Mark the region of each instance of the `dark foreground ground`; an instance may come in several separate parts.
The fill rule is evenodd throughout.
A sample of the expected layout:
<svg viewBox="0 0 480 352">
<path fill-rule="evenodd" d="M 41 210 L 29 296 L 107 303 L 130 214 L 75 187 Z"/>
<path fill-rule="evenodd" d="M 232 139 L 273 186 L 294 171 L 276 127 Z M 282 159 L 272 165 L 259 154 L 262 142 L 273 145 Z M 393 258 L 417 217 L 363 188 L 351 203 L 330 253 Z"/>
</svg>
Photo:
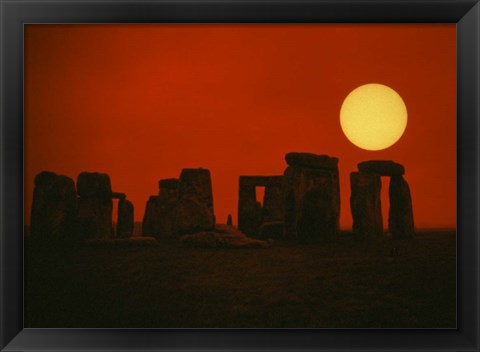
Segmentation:
<svg viewBox="0 0 480 352">
<path fill-rule="evenodd" d="M 247 249 L 212 249 L 182 248 L 175 241 L 162 242 L 157 246 L 87 246 L 75 249 L 37 248 L 27 242 L 25 268 L 25 327 L 37 327 L 128 328 L 166 327 L 301 328 L 456 328 L 456 242 L 453 230 L 432 232 L 419 232 L 415 240 L 407 241 L 380 240 L 373 243 L 358 243 L 346 237 L 333 244 L 301 246 L 285 243 L 275 243 L 271 248 Z"/>
</svg>

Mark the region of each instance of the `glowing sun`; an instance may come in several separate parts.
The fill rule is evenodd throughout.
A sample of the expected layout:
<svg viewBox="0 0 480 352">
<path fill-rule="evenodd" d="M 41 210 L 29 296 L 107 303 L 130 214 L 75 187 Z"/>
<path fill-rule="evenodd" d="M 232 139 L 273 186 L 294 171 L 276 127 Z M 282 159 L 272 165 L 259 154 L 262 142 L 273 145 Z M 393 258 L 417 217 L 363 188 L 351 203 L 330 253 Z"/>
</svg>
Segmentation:
<svg viewBox="0 0 480 352">
<path fill-rule="evenodd" d="M 381 150 L 389 147 L 396 143 L 404 133 L 407 123 L 407 111 L 406 106 L 400 95 L 395 91 L 389 87 L 381 84 L 367 84 L 354 89 L 345 99 L 342 105 L 340 113 L 340 122 L 342 130 L 348 139 L 355 145 L 360 148 L 368 150 Z"/>
</svg>

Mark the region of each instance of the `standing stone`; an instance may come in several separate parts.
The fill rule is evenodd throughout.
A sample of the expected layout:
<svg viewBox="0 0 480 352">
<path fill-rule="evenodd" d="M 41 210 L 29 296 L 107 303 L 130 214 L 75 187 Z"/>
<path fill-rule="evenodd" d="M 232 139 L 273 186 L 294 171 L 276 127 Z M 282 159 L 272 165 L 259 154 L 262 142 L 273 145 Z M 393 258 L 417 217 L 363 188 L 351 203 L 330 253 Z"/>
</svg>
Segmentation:
<svg viewBox="0 0 480 352">
<path fill-rule="evenodd" d="M 227 225 L 229 226 L 233 226 L 233 224 L 232 215 L 230 214 L 228 214 L 227 219 Z"/>
<path fill-rule="evenodd" d="M 112 198 L 112 193 L 110 178 L 108 174 L 98 173 L 83 172 L 79 174 L 77 181 L 77 189 L 79 197 L 88 198 Z"/>
<path fill-rule="evenodd" d="M 250 178 L 247 176 L 240 176 L 239 181 L 239 191 L 238 214 L 238 229 L 247 235 L 253 237 L 257 237 L 259 228 L 263 221 L 263 210 L 261 204 L 256 199 L 256 189 L 255 184 L 250 182 Z"/>
<path fill-rule="evenodd" d="M 168 237 L 172 236 L 176 233 L 175 224 L 175 210 L 178 203 L 178 192 L 179 180 L 172 178 L 170 179 L 164 179 L 159 181 L 159 187 L 160 187 L 158 199 L 158 216 L 157 220 L 158 224 L 158 230 L 153 234 L 157 237 Z"/>
<path fill-rule="evenodd" d="M 109 176 L 107 174 L 83 172 L 79 174 L 77 181 L 77 189 L 79 197 L 78 208 L 78 215 L 80 230 L 85 237 L 92 238 L 109 238 L 113 236 L 112 217 L 113 206 L 111 185 Z"/>
<path fill-rule="evenodd" d="M 200 168 L 196 169 L 182 169 L 178 185 L 179 200 L 190 199 L 194 199 L 205 206 L 213 213 L 213 196 L 211 178 L 209 170 Z"/>
<path fill-rule="evenodd" d="M 284 206 L 283 191 L 281 186 L 273 185 L 266 185 L 265 188 L 263 203 L 263 222 L 283 221 L 284 213 Z"/>
<path fill-rule="evenodd" d="M 128 200 L 124 198 L 121 198 L 118 203 L 117 233 L 117 237 L 122 238 L 127 238 L 133 236 L 134 226 L 134 207 L 132 203 Z"/>
<path fill-rule="evenodd" d="M 383 234 L 383 225 L 380 194 L 381 190 L 381 179 L 379 175 L 359 172 L 354 172 L 350 173 L 351 193 L 350 203 L 353 220 L 353 231 L 355 236 L 360 239 L 370 239 Z"/>
<path fill-rule="evenodd" d="M 338 170 L 338 159 L 324 155 L 318 155 L 307 153 L 288 153 L 285 158 L 289 165 L 284 174 L 284 199 L 285 209 L 284 224 L 286 238 L 296 240 L 303 243 L 332 241 L 338 233 L 339 229 L 340 204 Z"/>
<path fill-rule="evenodd" d="M 414 237 L 414 231 L 413 210 L 410 190 L 407 181 L 401 176 L 392 176 L 389 188 L 390 205 L 389 214 L 389 231 L 392 235 L 392 239 L 410 239 Z"/>
<path fill-rule="evenodd" d="M 150 196 L 147 202 L 145 207 L 145 211 L 142 223 L 142 235 L 154 235 L 158 234 L 158 228 L 159 230 L 158 222 L 160 210 L 159 209 L 159 196 Z"/>
<path fill-rule="evenodd" d="M 112 192 L 111 197 L 113 199 L 124 199 L 126 198 L 126 194 L 124 193 L 116 192 Z"/>
<path fill-rule="evenodd" d="M 35 186 L 33 194 L 33 200 L 31 212 L 31 235 L 47 239 L 67 239 L 75 235 L 75 231 L 77 208 L 77 198 L 74 181 L 71 178 L 51 172 L 44 171 L 38 174 L 34 179 Z"/>
<path fill-rule="evenodd" d="M 199 168 L 197 169 L 183 169 L 180 176 L 178 191 L 178 202 L 175 211 L 175 227 L 178 234 L 187 234 L 196 232 L 213 230 L 215 226 L 215 219 L 213 205 L 213 197 L 210 170 Z"/>
<path fill-rule="evenodd" d="M 158 183 L 160 192 L 163 189 L 171 190 L 175 190 L 178 191 L 179 181 L 179 179 L 175 178 L 170 178 L 166 179 L 160 179 Z"/>
<path fill-rule="evenodd" d="M 272 176 L 239 176 L 238 225 L 239 230 L 251 237 L 258 238 L 261 225 L 265 222 L 283 221 L 284 213 L 283 184 L 283 176 L 276 175 Z M 263 202 L 263 208 L 256 198 L 256 187 L 265 187 Z"/>
</svg>

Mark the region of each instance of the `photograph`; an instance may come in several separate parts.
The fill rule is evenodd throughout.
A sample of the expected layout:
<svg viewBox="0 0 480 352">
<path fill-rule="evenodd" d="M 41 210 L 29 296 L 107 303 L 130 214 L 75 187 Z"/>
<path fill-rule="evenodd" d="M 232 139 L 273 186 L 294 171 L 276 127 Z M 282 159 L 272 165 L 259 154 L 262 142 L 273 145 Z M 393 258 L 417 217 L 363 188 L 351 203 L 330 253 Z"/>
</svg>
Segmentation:
<svg viewBox="0 0 480 352">
<path fill-rule="evenodd" d="M 176 328 L 291 329 L 457 329 L 457 26 L 453 23 L 359 23 L 265 24 L 255 23 L 43 24 L 24 24 L 24 196 L 24 328 L 103 328 L 172 329 Z"/>
</svg>

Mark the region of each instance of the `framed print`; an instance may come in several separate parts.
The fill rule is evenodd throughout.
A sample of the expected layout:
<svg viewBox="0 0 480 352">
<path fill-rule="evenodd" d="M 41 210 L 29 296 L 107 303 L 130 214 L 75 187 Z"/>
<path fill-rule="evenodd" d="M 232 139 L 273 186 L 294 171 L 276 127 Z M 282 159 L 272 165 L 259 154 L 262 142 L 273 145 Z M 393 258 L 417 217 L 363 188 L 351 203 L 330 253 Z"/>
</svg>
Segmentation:
<svg viewBox="0 0 480 352">
<path fill-rule="evenodd" d="M 149 350 L 428 350 L 475 351 L 479 349 L 478 301 L 479 107 L 479 4 L 475 1 L 298 2 L 112 1 L 6 1 L 2 1 L 2 54 L 1 330 L 1 350 L 93 350 L 116 349 Z"/>
</svg>

